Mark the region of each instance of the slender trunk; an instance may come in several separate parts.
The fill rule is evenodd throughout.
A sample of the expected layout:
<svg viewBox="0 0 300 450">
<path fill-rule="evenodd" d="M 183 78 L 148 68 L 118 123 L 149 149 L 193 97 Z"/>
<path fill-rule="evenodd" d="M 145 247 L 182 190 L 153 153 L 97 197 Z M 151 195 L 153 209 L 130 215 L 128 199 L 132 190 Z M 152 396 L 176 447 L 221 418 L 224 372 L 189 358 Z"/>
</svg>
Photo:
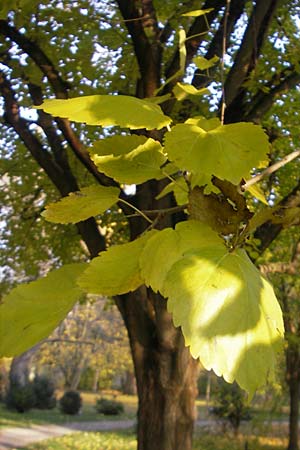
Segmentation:
<svg viewBox="0 0 300 450">
<path fill-rule="evenodd" d="M 98 390 L 98 384 L 100 373 L 100 369 L 98 368 L 97 367 L 94 373 L 92 389 L 93 392 L 97 392 Z"/>
<path fill-rule="evenodd" d="M 298 441 L 299 429 L 298 423 L 299 419 L 299 403 L 300 399 L 299 396 L 300 384 L 298 378 L 289 383 L 290 406 L 289 425 L 289 439 L 288 450 L 299 450 L 299 445 Z"/>
<path fill-rule="evenodd" d="M 299 360 L 299 350 L 298 345 L 290 340 L 287 340 L 288 346 L 286 352 L 287 369 L 287 373 L 286 378 L 289 389 L 290 403 L 289 426 L 289 437 L 288 450 L 299 450 L 299 424 L 298 426 L 299 418 L 300 385 Z"/>
<path fill-rule="evenodd" d="M 79 364 L 76 369 L 75 373 L 72 378 L 70 386 L 71 391 L 72 390 L 77 390 L 80 382 L 81 377 L 83 372 L 86 367 L 86 359 L 84 358 L 82 358 Z"/>
<path fill-rule="evenodd" d="M 192 444 L 193 426 L 196 414 L 195 403 L 197 392 L 197 381 L 198 364 L 190 355 L 189 351 L 185 346 L 181 331 L 173 326 L 170 316 L 166 309 L 166 300 L 143 287 L 118 299 L 118 305 L 121 311 L 128 330 L 136 377 L 139 402 L 138 409 L 138 450 L 191 450 Z"/>
</svg>

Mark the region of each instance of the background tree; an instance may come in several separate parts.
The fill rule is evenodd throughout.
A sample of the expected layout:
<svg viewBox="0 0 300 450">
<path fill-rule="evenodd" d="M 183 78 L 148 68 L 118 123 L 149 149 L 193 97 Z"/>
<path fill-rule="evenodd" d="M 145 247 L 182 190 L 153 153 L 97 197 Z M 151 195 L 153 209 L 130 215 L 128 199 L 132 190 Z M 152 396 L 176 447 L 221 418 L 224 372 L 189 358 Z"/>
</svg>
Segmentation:
<svg viewBox="0 0 300 450">
<path fill-rule="evenodd" d="M 113 383 L 118 376 L 120 381 L 133 371 L 128 342 L 125 329 L 122 325 L 122 320 L 114 304 L 109 305 L 105 299 L 95 299 L 83 304 L 77 305 L 55 331 L 37 350 L 31 363 L 36 368 L 38 373 L 46 371 L 47 375 L 54 379 L 53 372 L 59 372 L 63 375 L 65 387 L 75 390 L 80 386 L 98 391 L 99 387 L 111 388 Z M 85 374 L 89 376 L 89 380 L 83 380 Z"/>
<path fill-rule="evenodd" d="M 114 130 L 95 130 L 79 125 L 71 126 L 66 119 L 53 119 L 39 109 L 37 116 L 23 114 L 30 103 L 40 104 L 45 97 L 63 98 L 92 93 L 123 93 L 143 98 L 171 94 L 176 83 L 188 75 L 192 85 L 197 88 L 209 86 L 215 97 L 191 97 L 178 104 L 172 95 L 162 103 L 162 109 L 176 120 L 192 115 L 219 116 L 226 123 L 241 121 L 261 122 L 266 128 L 272 141 L 271 160 L 275 161 L 295 148 L 298 142 L 289 118 L 298 111 L 299 93 L 295 88 L 299 83 L 297 44 L 299 37 L 296 18 L 300 10 L 296 1 L 261 0 L 254 3 L 239 0 L 223 1 L 177 1 L 119 0 L 115 2 L 27 2 L 4 3 L 0 22 L 2 67 L 0 86 L 3 102 L 2 162 L 5 170 L 2 215 L 5 222 L 3 244 L 5 260 L 3 264 L 8 275 L 35 276 L 50 258 L 53 265 L 84 258 L 86 254 L 79 255 L 76 249 L 77 238 L 72 228 L 50 227 L 38 216 L 44 204 L 57 195 L 49 185 L 49 178 L 62 197 L 86 184 L 90 178 L 105 186 L 112 184 L 112 180 L 97 171 L 86 150 L 92 140 Z M 128 331 L 135 369 L 139 399 L 138 426 L 139 449 L 159 448 L 164 449 L 190 449 L 195 409 L 197 363 L 190 356 L 179 330 L 174 328 L 164 302 L 159 296 L 144 287 L 116 299 Z M 144 210 L 159 210 L 176 206 L 173 194 L 155 199 L 169 180 L 163 179 L 139 184 L 130 200 L 138 208 Z M 291 177 L 283 188 L 278 177 L 270 187 L 266 184 L 265 188 L 271 202 L 279 201 L 279 211 L 299 204 L 299 182 Z M 93 258 L 106 247 L 104 232 L 100 233 L 94 218 L 76 224 L 83 245 Z M 259 251 L 266 249 L 283 228 L 282 222 L 276 224 L 273 215 L 263 217 L 255 237 L 260 240 Z M 132 240 L 147 228 L 147 222 L 124 207 L 118 216 L 124 224 L 124 213 L 127 217 L 128 234 Z M 177 214 L 158 216 L 156 222 L 159 229 L 174 225 L 183 215 Z M 221 58 L 221 63 L 206 70 L 197 56 Z M 199 7 L 206 10 L 205 14 L 181 15 Z M 206 210 L 215 209 L 214 196 L 207 198 Z M 186 39 L 178 39 L 178 27 L 185 29 Z M 184 68 L 182 56 L 186 52 Z M 21 196 L 23 203 L 16 203 Z"/>
</svg>

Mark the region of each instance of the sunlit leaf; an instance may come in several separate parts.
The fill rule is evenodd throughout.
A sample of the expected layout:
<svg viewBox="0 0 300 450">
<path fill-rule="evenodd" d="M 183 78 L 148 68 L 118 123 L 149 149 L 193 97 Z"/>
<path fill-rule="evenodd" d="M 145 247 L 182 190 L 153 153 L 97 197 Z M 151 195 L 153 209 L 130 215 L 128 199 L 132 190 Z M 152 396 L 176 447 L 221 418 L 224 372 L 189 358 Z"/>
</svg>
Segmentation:
<svg viewBox="0 0 300 450">
<path fill-rule="evenodd" d="M 185 72 L 186 58 L 186 48 L 185 44 L 186 40 L 186 34 L 184 29 L 180 29 L 179 32 L 179 62 L 180 72 L 183 74 Z"/>
<path fill-rule="evenodd" d="M 149 239 L 142 252 L 140 259 L 141 272 L 146 285 L 151 287 L 155 292 L 161 290 L 163 283 L 168 272 L 172 266 L 187 250 L 198 249 L 217 243 L 222 245 L 222 239 L 206 225 L 196 221 L 192 220 L 178 223 L 175 229 L 167 228 L 158 233 Z M 159 261 L 159 264 L 155 264 L 155 261 Z"/>
<path fill-rule="evenodd" d="M 214 8 L 210 8 L 206 9 L 200 9 L 187 12 L 182 14 L 182 16 L 191 17 L 198 17 L 208 13 L 214 10 Z"/>
<path fill-rule="evenodd" d="M 94 144 L 91 150 L 91 158 L 97 166 L 100 171 L 113 178 L 121 183 L 134 184 L 140 184 L 150 179 L 161 178 L 162 174 L 160 167 L 166 162 L 166 156 L 162 153 L 163 148 L 159 142 L 152 139 L 141 136 L 132 135 L 130 136 L 115 136 L 105 139 L 99 141 Z"/>
<path fill-rule="evenodd" d="M 201 56 L 197 56 L 193 58 L 193 62 L 197 67 L 198 69 L 202 70 L 206 70 L 213 66 L 219 61 L 219 57 L 217 56 L 215 56 L 210 59 L 209 60 Z"/>
<path fill-rule="evenodd" d="M 113 126 L 115 125 L 132 129 L 138 129 L 142 128 L 151 129 L 160 129 L 170 124 L 171 119 L 163 114 L 159 106 L 151 102 L 133 97 L 121 95 L 93 95 L 91 96 L 85 96 L 64 100 L 56 99 L 44 101 L 42 105 L 34 108 L 42 109 L 56 117 L 68 118 L 73 121 L 85 123 L 91 125 Z"/>
<path fill-rule="evenodd" d="M 236 380 L 241 387 L 248 391 L 251 398 L 256 389 L 266 383 L 268 377 L 273 378 L 276 353 L 284 333 L 282 314 L 271 285 L 264 279 L 243 250 L 239 250 L 229 253 L 223 245 L 214 245 L 188 253 L 173 265 L 167 276 L 162 288 L 163 295 L 168 298 L 168 310 L 172 313 L 175 326 L 180 326 L 193 357 L 199 358 L 207 370 L 213 369 L 217 375 L 221 375 L 229 382 Z"/>
<path fill-rule="evenodd" d="M 77 192 L 71 193 L 66 197 L 55 203 L 50 203 L 42 213 L 43 217 L 50 222 L 66 224 L 69 223 L 76 223 L 84 220 L 90 217 L 95 216 L 104 212 L 118 201 L 120 190 L 115 187 L 105 187 L 98 185 L 91 185 L 93 186 L 86 187 Z"/>
<path fill-rule="evenodd" d="M 174 86 L 173 92 L 177 100 L 181 101 L 185 99 L 186 97 L 190 95 L 195 96 L 201 96 L 205 94 L 209 94 L 210 92 L 207 88 L 197 89 L 192 85 L 186 83 L 182 83 L 178 82 L 175 87 Z"/>
<path fill-rule="evenodd" d="M 106 252 L 102 252 L 99 257 L 94 258 L 87 269 L 80 278 L 78 282 L 81 287 L 91 293 L 111 296 L 126 293 L 136 289 L 144 283 L 140 272 L 139 259 L 140 255 L 146 243 L 151 236 L 155 235 L 156 231 L 152 230 L 142 236 L 134 241 L 124 244 L 110 247 Z"/>
<path fill-rule="evenodd" d="M 202 184 L 209 184 L 213 174 L 221 179 L 225 179 L 236 185 L 240 182 L 242 178 L 248 179 L 251 169 L 267 159 L 267 155 L 269 148 L 267 137 L 260 126 L 249 123 L 237 123 L 223 126 L 221 125 L 207 131 L 199 126 L 189 123 L 176 125 L 171 131 L 166 133 L 165 140 L 165 149 L 168 154 L 170 160 L 174 162 L 180 169 L 190 171 L 199 178 L 201 178 Z"/>
<path fill-rule="evenodd" d="M 259 200 L 266 205 L 268 205 L 268 202 L 264 194 L 264 193 L 260 187 L 256 185 L 251 185 L 253 186 L 249 186 L 247 190 L 250 194 Z"/>
<path fill-rule="evenodd" d="M 81 297 L 83 293 L 81 289 L 76 285 L 76 280 L 86 267 L 86 264 L 71 264 L 66 265 L 59 269 L 49 273 L 46 277 L 30 283 L 20 285 L 13 289 L 8 295 L 4 297 L 0 306 L 0 357 L 5 356 L 17 356 L 48 336 L 58 325 Z"/>
</svg>

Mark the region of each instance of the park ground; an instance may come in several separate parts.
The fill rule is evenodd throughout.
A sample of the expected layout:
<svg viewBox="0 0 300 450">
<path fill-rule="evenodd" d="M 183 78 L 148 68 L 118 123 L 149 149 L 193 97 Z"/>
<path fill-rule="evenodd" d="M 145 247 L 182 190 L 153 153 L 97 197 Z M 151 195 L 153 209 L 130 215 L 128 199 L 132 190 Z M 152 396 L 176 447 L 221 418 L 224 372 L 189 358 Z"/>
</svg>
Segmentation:
<svg viewBox="0 0 300 450">
<path fill-rule="evenodd" d="M 125 408 L 124 413 L 118 416 L 105 416 L 97 414 L 94 407 L 96 396 L 90 393 L 82 393 L 83 401 L 83 407 L 80 415 L 73 416 L 63 415 L 58 408 L 51 410 L 35 410 L 22 414 L 8 410 L 0 404 L 0 449 L 19 448 L 27 450 L 135 450 L 136 446 L 135 429 L 137 400 L 135 396 L 117 395 L 117 400 L 122 402 Z M 237 436 L 233 435 L 232 431 L 216 420 L 210 415 L 205 400 L 197 400 L 198 418 L 195 429 L 194 450 L 241 450 L 245 448 L 249 450 L 284 450 L 287 445 L 287 411 L 285 407 L 281 407 L 276 413 L 253 406 L 251 421 L 243 423 Z M 33 438 L 36 436 L 37 443 L 27 437 Z M 10 437 L 4 446 L 6 436 Z M 1 445 L 1 433 L 2 435 L 2 448 Z"/>
</svg>

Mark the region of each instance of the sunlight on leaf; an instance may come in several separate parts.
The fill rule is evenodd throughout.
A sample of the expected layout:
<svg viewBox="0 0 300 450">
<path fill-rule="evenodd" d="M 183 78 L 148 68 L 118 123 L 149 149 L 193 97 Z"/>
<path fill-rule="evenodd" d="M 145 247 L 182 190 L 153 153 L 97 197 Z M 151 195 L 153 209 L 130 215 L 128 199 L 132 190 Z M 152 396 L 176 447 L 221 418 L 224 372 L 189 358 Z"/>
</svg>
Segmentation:
<svg viewBox="0 0 300 450">
<path fill-rule="evenodd" d="M 139 129 L 143 128 L 150 129 L 160 129 L 170 124 L 171 120 L 169 117 L 165 116 L 159 106 L 151 102 L 133 97 L 121 95 L 94 95 L 90 96 L 85 96 L 64 100 L 56 99 L 44 101 L 41 106 L 35 106 L 36 109 L 42 109 L 56 117 L 68 118 L 72 121 L 89 124 L 89 125 L 118 126 L 133 129 Z"/>
<path fill-rule="evenodd" d="M 187 251 L 194 249 L 199 249 L 215 243 L 223 245 L 222 239 L 206 225 L 196 221 L 192 220 L 178 223 L 175 229 L 167 228 L 150 238 L 142 251 L 140 259 L 141 272 L 147 286 L 150 286 L 155 292 L 161 290 L 163 283 L 168 272 L 174 263 Z M 159 261 L 159 264 L 155 264 L 155 261 Z"/>
<path fill-rule="evenodd" d="M 268 203 L 263 191 L 262 190 L 259 186 L 255 185 L 251 185 L 253 186 L 249 186 L 247 190 L 250 194 L 259 200 L 263 203 L 268 206 Z"/>
<path fill-rule="evenodd" d="M 262 161 L 266 161 L 269 148 L 267 137 L 260 126 L 249 123 L 239 123 L 227 125 L 221 125 L 207 131 L 199 125 L 189 123 L 175 125 L 171 131 L 166 133 L 165 138 L 165 149 L 168 154 L 170 160 L 174 162 L 180 169 L 189 171 L 201 180 L 202 185 L 210 183 L 212 175 L 214 175 L 221 179 L 225 179 L 236 185 L 240 182 L 242 178 L 248 179 L 251 169 L 258 166 Z"/>
<path fill-rule="evenodd" d="M 20 354 L 47 337 L 58 325 L 81 297 L 83 294 L 82 290 L 76 285 L 76 280 L 86 267 L 86 264 L 72 264 L 66 265 L 59 269 L 51 272 L 45 277 L 27 284 L 22 284 L 13 289 L 10 293 L 3 298 L 0 307 L 0 357 L 5 356 L 15 356 Z"/>
<path fill-rule="evenodd" d="M 179 81 L 173 89 L 173 92 L 177 100 L 181 101 L 185 99 L 186 97 L 190 95 L 195 96 L 201 96 L 206 94 L 210 94 L 210 92 L 207 88 L 197 89 L 193 86 L 189 84 L 185 83 L 181 83 Z"/>
<path fill-rule="evenodd" d="M 187 253 L 173 265 L 167 276 L 161 293 L 168 298 L 168 310 L 172 313 L 175 326 L 181 326 L 186 342 L 195 358 L 200 357 L 201 362 L 207 370 L 213 369 L 217 375 L 222 376 L 229 382 L 236 380 L 241 387 L 248 391 L 250 398 L 256 389 L 266 383 L 268 377 L 273 378 L 277 350 L 284 334 L 282 314 L 271 285 L 264 279 L 243 250 L 228 253 L 225 247 L 220 245 L 214 245 Z"/>
<path fill-rule="evenodd" d="M 118 201 L 120 190 L 115 187 L 105 187 L 98 185 L 91 185 L 93 186 L 86 187 L 75 193 L 71 193 L 66 197 L 55 203 L 50 204 L 46 206 L 46 210 L 42 212 L 42 216 L 47 220 L 51 222 L 64 224 L 71 223 L 76 223 L 87 219 L 87 218 L 95 216 L 104 212 Z"/>
<path fill-rule="evenodd" d="M 169 183 L 156 197 L 157 200 L 172 192 L 173 192 L 175 197 L 177 205 L 184 205 L 188 203 L 188 187 L 186 182 L 184 178 L 180 177 L 181 178 L 178 178 L 174 181 Z"/>
<path fill-rule="evenodd" d="M 189 17 L 198 17 L 208 13 L 214 10 L 214 8 L 210 8 L 206 9 L 200 9 L 191 11 L 181 14 L 182 16 Z"/>
<path fill-rule="evenodd" d="M 162 153 L 163 148 L 159 142 L 152 139 L 141 136 L 132 135 L 130 136 L 115 136 L 95 142 L 91 150 L 91 158 L 94 162 L 100 171 L 113 178 L 120 183 L 133 184 L 139 184 L 151 179 L 162 178 L 162 173 L 160 168 L 166 161 L 166 156 Z"/>
<path fill-rule="evenodd" d="M 210 59 L 209 60 L 201 56 L 195 56 L 197 57 L 193 58 L 193 62 L 197 67 L 198 69 L 202 70 L 206 70 L 210 68 L 216 64 L 219 60 L 219 56 L 215 56 Z"/>
</svg>

